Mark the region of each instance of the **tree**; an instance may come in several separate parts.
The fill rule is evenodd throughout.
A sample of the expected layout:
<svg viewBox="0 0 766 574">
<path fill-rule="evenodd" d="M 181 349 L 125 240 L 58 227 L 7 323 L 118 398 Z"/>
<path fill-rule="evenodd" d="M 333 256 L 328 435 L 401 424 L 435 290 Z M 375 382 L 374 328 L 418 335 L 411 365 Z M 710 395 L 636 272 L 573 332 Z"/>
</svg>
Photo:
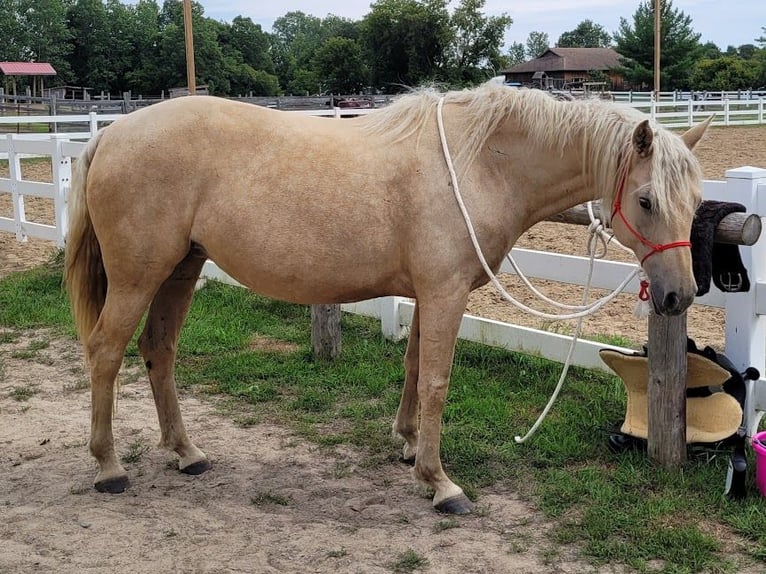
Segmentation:
<svg viewBox="0 0 766 574">
<path fill-rule="evenodd" d="M 29 58 L 30 48 L 30 43 L 29 34 L 21 18 L 21 0 L 0 0 L 0 38 L 2 38 L 2 42 L 0 42 L 0 61 L 24 61 Z"/>
<path fill-rule="evenodd" d="M 443 77 L 455 85 L 469 85 L 481 82 L 494 75 L 503 66 L 501 50 L 505 33 L 512 23 L 512 19 L 506 14 L 487 17 L 481 11 L 485 4 L 485 0 L 462 0 L 450 18 L 450 25 L 452 38 L 448 44 L 448 50 Z"/>
<path fill-rule="evenodd" d="M 661 89 L 667 90 L 688 88 L 689 73 L 694 63 L 704 50 L 699 41 L 701 35 L 694 32 L 691 26 L 691 18 L 679 10 L 673 8 L 672 0 L 660 0 L 661 40 L 661 74 L 660 83 Z M 628 82 L 636 86 L 651 86 L 653 82 L 654 56 L 654 0 L 644 0 L 639 6 L 633 17 L 632 25 L 625 18 L 621 18 L 618 31 L 615 35 L 617 50 L 624 58 L 621 72 Z"/>
<path fill-rule="evenodd" d="M 297 11 L 292 11 L 276 19 L 272 27 L 273 31 L 271 50 L 276 72 L 282 86 L 289 93 L 316 93 L 320 91 L 319 76 L 313 68 L 315 56 L 327 40 L 334 37 L 344 38 L 357 42 L 359 35 L 359 24 L 332 14 L 323 19 Z"/>
<path fill-rule="evenodd" d="M 158 64 L 160 36 L 160 8 L 155 0 L 140 0 L 132 9 L 132 32 L 130 36 L 132 46 L 133 62 L 130 70 L 126 71 L 125 80 L 130 90 L 143 95 L 158 94 L 168 86 L 160 81 L 156 68 Z"/>
<path fill-rule="evenodd" d="M 128 90 L 127 72 L 134 67 L 134 53 L 131 39 L 134 33 L 134 16 L 131 9 L 117 0 L 75 0 L 71 5 L 67 13 L 67 19 L 72 35 L 73 50 L 70 59 L 71 65 L 80 85 L 91 88 L 96 91 Z"/>
<path fill-rule="evenodd" d="M 758 49 L 755 45 L 751 44 L 742 44 L 737 49 L 737 55 L 741 58 L 747 60 L 752 59 Z"/>
<path fill-rule="evenodd" d="M 72 80 L 72 72 L 67 58 L 71 48 L 70 40 L 71 36 L 66 19 L 66 7 L 63 0 L 0 0 L 0 54 L 11 61 L 34 61 L 51 63 L 58 74 L 52 81 L 63 84 Z"/>
<path fill-rule="evenodd" d="M 709 41 L 704 44 L 700 53 L 700 58 L 704 58 L 713 59 L 720 57 L 722 53 L 718 46 L 714 43 Z"/>
<path fill-rule="evenodd" d="M 353 94 L 361 91 L 369 84 L 369 73 L 366 65 L 362 57 L 362 52 L 358 43 L 352 39 L 335 36 L 327 40 L 318 51 L 313 60 L 313 68 L 322 82 L 324 90 L 337 94 Z"/>
<path fill-rule="evenodd" d="M 270 51 L 271 43 L 268 35 L 264 32 L 259 24 L 255 24 L 251 19 L 237 16 L 233 20 L 227 31 L 226 38 L 231 49 L 241 55 L 242 61 L 256 70 L 261 70 L 272 75 L 275 70 Z"/>
<path fill-rule="evenodd" d="M 748 89 L 754 87 L 758 79 L 758 70 L 743 59 L 731 56 L 724 56 L 714 59 L 701 59 L 694 64 L 689 80 L 692 89 L 697 90 L 712 90 L 710 91 Z"/>
<path fill-rule="evenodd" d="M 449 23 L 450 19 L 445 0 L 378 0 L 371 5 L 371 10 L 361 22 L 361 38 L 371 70 L 371 85 L 386 91 L 401 91 L 426 82 L 435 80 L 442 65 L 446 47 L 451 37 Z"/>
<path fill-rule="evenodd" d="M 573 30 L 562 33 L 556 45 L 563 48 L 587 48 L 610 47 L 612 40 L 611 36 L 604 27 L 587 19 L 583 21 Z"/>
<path fill-rule="evenodd" d="M 526 61 L 526 48 L 523 43 L 517 42 L 513 42 L 510 47 L 508 52 L 509 66 L 513 67 Z"/>
<path fill-rule="evenodd" d="M 534 59 L 539 57 L 550 48 L 549 38 L 547 33 L 536 31 L 531 31 L 526 41 L 526 48 L 528 59 Z"/>
</svg>

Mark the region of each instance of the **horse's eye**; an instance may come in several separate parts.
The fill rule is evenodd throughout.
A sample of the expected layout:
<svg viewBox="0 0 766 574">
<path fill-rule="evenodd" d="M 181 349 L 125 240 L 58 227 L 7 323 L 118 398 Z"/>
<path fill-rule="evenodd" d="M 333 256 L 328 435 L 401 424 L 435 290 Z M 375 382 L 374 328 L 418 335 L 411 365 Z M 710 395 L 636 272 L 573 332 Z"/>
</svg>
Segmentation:
<svg viewBox="0 0 766 574">
<path fill-rule="evenodd" d="M 644 197 L 640 197 L 639 200 L 639 205 L 644 209 L 651 212 L 652 206 L 651 202 L 648 198 Z"/>
</svg>

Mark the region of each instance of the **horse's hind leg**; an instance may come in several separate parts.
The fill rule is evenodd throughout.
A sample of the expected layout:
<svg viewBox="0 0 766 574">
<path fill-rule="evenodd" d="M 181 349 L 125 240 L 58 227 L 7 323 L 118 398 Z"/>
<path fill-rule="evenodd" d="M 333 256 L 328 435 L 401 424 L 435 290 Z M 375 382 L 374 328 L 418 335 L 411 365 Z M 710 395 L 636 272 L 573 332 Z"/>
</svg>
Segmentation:
<svg viewBox="0 0 766 574">
<path fill-rule="evenodd" d="M 419 358 L 420 334 L 419 307 L 416 301 L 413 315 L 407 347 L 404 361 L 405 365 L 405 381 L 399 406 L 392 430 L 406 440 L 401 461 L 413 465 L 416 459 L 418 440 L 418 409 L 419 405 L 417 388 L 419 371 Z"/>
<path fill-rule="evenodd" d="M 206 257 L 193 248 L 186 257 L 176 267 L 173 273 L 161 286 L 153 300 L 138 344 L 147 368 L 161 429 L 160 445 L 176 452 L 179 456 L 179 470 L 188 474 L 200 474 L 211 467 L 205 454 L 190 441 L 186 433 L 178 403 L 175 385 L 174 369 L 179 333 L 188 312 L 196 284 Z"/>
<path fill-rule="evenodd" d="M 95 481 L 95 488 L 101 492 L 118 493 L 124 491 L 128 485 L 127 473 L 118 461 L 114 447 L 112 424 L 114 397 L 114 383 L 121 366 L 125 349 L 151 299 L 153 288 L 137 289 L 121 289 L 110 283 L 104 305 L 97 322 L 87 341 L 87 355 L 90 366 L 92 411 L 91 422 L 90 452 L 98 462 L 99 468 Z"/>
</svg>

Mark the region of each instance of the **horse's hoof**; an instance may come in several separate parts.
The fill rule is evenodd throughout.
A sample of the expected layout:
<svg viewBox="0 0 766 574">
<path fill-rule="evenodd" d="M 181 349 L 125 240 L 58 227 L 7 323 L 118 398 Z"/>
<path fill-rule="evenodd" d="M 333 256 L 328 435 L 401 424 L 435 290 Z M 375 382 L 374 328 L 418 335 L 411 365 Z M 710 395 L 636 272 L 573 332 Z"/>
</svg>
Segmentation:
<svg viewBox="0 0 766 574">
<path fill-rule="evenodd" d="M 443 500 L 439 503 L 434 505 L 436 510 L 441 513 L 461 515 L 468 514 L 472 512 L 474 504 L 463 494 L 457 496 L 451 497 Z"/>
<path fill-rule="evenodd" d="M 94 485 L 97 491 L 102 493 L 117 494 L 122 493 L 129 487 L 129 480 L 127 475 L 123 475 L 99 481 L 96 481 Z"/>
<path fill-rule="evenodd" d="M 185 474 L 192 475 L 198 475 L 203 473 L 211 468 L 212 466 L 211 462 L 207 459 L 202 459 L 187 466 L 183 468 L 179 467 L 179 471 Z"/>
</svg>

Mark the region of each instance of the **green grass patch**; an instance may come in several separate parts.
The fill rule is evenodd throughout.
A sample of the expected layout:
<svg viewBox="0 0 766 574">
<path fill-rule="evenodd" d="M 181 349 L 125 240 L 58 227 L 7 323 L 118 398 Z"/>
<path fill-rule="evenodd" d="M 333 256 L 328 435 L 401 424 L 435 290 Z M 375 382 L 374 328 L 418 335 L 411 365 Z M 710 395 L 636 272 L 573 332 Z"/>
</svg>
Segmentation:
<svg viewBox="0 0 766 574">
<path fill-rule="evenodd" d="M 625 414 L 625 394 L 620 380 L 594 371 L 573 368 L 561 397 L 543 426 L 528 444 L 518 446 L 512 438 L 529 428 L 550 396 L 562 368 L 556 363 L 461 341 L 457 346 L 448 401 L 445 408 L 441 456 L 448 474 L 480 502 L 483 487 L 503 484 L 532 500 L 554 522 L 553 541 L 558 545 L 576 543 L 594 564 L 621 564 L 640 572 L 734 572 L 745 562 L 766 566 L 766 509 L 751 480 L 748 499 L 737 503 L 722 497 L 727 456 L 693 458 L 678 472 L 665 472 L 653 466 L 642 453 L 613 454 L 605 447 L 608 436 Z M 252 295 L 244 290 L 212 282 L 197 293 L 181 337 L 177 370 L 178 384 L 198 392 L 224 394 L 241 407 L 234 415 L 243 426 L 264 420 L 286 425 L 321 445 L 353 444 L 364 452 L 363 467 L 397 460 L 402 447 L 389 433 L 402 388 L 405 343 L 384 341 L 376 322 L 358 316 L 342 316 L 343 352 L 336 362 L 314 362 L 310 350 L 310 308 L 280 303 Z M 46 327 L 71 335 L 73 329 L 60 284 L 60 269 L 53 265 L 0 280 L 0 327 L 17 328 Z M 267 498 L 274 493 L 259 493 L 252 504 L 281 504 Z M 458 525 L 447 518 L 433 528 L 439 531 Z M 134 343 L 127 353 L 137 356 Z M 281 344 L 263 345 L 269 339 Z"/>
<path fill-rule="evenodd" d="M 259 492 L 251 498 L 251 504 L 258 506 L 270 505 L 287 506 L 291 505 L 293 501 L 291 497 L 286 495 L 282 495 L 278 493 L 270 492 Z"/>
<path fill-rule="evenodd" d="M 28 384 L 21 386 L 14 386 L 7 395 L 14 400 L 19 402 L 23 402 L 28 400 L 40 391 L 35 385 Z"/>
<path fill-rule="evenodd" d="M 398 554 L 395 560 L 389 566 L 394 573 L 401 574 L 406 574 L 414 572 L 418 570 L 424 570 L 428 568 L 429 562 L 427 558 L 420 555 L 412 549 L 409 549 L 404 552 Z"/>
</svg>

